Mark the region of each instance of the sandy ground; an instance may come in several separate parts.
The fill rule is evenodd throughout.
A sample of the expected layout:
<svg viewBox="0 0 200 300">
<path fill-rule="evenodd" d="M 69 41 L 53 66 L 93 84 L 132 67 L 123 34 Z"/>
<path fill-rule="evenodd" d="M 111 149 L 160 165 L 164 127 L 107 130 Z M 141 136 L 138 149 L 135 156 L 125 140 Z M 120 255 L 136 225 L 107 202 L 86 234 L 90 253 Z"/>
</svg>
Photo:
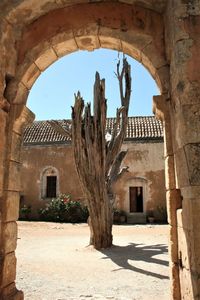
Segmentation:
<svg viewBox="0 0 200 300">
<path fill-rule="evenodd" d="M 116 225 L 113 227 L 114 245 L 110 250 L 97 251 L 92 248 L 87 246 L 89 238 L 89 230 L 87 224 L 78 224 L 80 225 L 34 222 L 18 222 L 19 231 L 18 236 L 17 258 L 18 262 L 17 269 L 17 278 L 16 282 L 18 289 L 22 289 L 25 294 L 25 300 L 29 299 L 34 300 L 50 300 L 93 299 L 110 299 L 127 300 L 131 299 L 140 300 L 167 300 L 170 298 L 169 293 L 169 278 L 167 244 L 168 238 L 168 225 L 130 225 L 120 226 Z"/>
</svg>

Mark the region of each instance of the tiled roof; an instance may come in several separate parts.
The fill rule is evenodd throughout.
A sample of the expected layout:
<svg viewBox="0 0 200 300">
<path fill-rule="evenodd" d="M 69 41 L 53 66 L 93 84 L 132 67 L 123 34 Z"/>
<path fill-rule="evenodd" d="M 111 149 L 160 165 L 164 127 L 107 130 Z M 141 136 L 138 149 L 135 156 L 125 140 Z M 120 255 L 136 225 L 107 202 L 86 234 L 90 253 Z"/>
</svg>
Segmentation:
<svg viewBox="0 0 200 300">
<path fill-rule="evenodd" d="M 128 117 L 128 125 L 126 135 L 126 140 L 148 141 L 149 140 L 163 140 L 163 134 L 162 123 L 153 116 L 149 116 L 145 117 L 141 116 L 142 117 Z M 35 121 L 30 125 L 26 127 L 24 132 L 23 141 L 24 145 L 31 144 L 42 144 L 63 143 L 70 143 L 70 138 L 62 135 L 55 131 L 47 121 Z M 116 118 L 107 118 L 107 129 L 112 134 L 113 129 Z M 61 120 L 57 121 L 63 126 L 61 127 L 66 127 L 71 128 L 71 120 Z"/>
</svg>

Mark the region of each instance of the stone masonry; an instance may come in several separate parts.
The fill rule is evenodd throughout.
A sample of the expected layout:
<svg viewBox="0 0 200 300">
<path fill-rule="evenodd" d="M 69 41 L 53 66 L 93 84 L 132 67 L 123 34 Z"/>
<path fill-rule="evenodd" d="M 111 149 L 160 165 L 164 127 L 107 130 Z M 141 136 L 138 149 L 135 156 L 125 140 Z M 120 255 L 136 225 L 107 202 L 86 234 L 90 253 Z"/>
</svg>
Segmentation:
<svg viewBox="0 0 200 300">
<path fill-rule="evenodd" d="M 17 290 L 15 286 L 16 262 L 15 254 L 17 235 L 16 221 L 18 217 L 18 207 L 20 188 L 20 157 L 21 137 L 25 126 L 34 119 L 34 115 L 25 107 L 28 93 L 36 79 L 48 66 L 59 58 L 79 49 L 91 51 L 100 47 L 114 49 L 122 51 L 141 62 L 149 71 L 159 86 L 161 95 L 154 97 L 154 112 L 162 120 L 164 127 L 165 159 L 166 195 L 170 228 L 169 237 L 171 288 L 172 299 L 200 299 L 200 144 L 200 0 L 100 0 L 96 1 L 82 0 L 1 0 L 0 5 L 0 165 L 0 207 L 1 213 L 0 242 L 1 257 L 0 280 L 0 299 L 23 299 L 23 293 Z"/>
</svg>

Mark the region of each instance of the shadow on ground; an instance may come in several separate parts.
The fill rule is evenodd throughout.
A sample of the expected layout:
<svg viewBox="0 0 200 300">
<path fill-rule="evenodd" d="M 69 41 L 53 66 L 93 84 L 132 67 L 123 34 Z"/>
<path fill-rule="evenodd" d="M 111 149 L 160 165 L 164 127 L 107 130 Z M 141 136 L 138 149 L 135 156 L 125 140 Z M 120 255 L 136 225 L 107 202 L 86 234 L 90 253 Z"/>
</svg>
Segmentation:
<svg viewBox="0 0 200 300">
<path fill-rule="evenodd" d="M 130 244 L 126 246 L 117 246 L 113 245 L 110 249 L 104 249 L 99 252 L 103 253 L 106 257 L 101 258 L 104 259 L 111 259 L 114 263 L 120 267 L 120 268 L 113 270 L 114 271 L 118 271 L 122 269 L 126 269 L 146 275 L 155 277 L 159 279 L 167 279 L 170 277 L 163 275 L 145 270 L 141 268 L 136 267 L 129 263 L 128 261 L 143 261 L 147 263 L 159 264 L 160 265 L 168 266 L 168 261 L 160 259 L 155 257 L 157 255 L 164 254 L 168 253 L 168 250 L 167 245 L 162 244 L 152 245 L 147 245 L 131 243 L 132 244 Z"/>
</svg>

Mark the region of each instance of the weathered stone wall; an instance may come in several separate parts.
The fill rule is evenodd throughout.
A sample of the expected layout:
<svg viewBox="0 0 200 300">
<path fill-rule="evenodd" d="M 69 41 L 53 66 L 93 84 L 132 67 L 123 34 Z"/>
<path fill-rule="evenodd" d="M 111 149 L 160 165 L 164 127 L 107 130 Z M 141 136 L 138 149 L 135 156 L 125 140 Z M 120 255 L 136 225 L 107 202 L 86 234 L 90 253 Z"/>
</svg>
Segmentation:
<svg viewBox="0 0 200 300">
<path fill-rule="evenodd" d="M 200 60 L 199 56 L 200 52 L 200 1 L 179 1 L 169 1 L 166 16 L 166 39 L 167 55 L 170 62 L 171 99 L 170 104 L 170 114 L 172 130 L 171 140 L 173 141 L 174 162 L 175 170 L 175 182 L 170 192 L 168 190 L 171 206 L 171 212 L 174 217 L 170 220 L 171 228 L 171 242 L 174 250 L 171 254 L 171 267 L 175 275 L 174 279 L 179 279 L 175 269 L 179 269 L 180 287 L 180 292 L 176 280 L 173 287 L 173 293 L 174 299 L 200 299 L 200 283 L 199 279 L 200 271 L 200 234 L 199 236 L 200 226 L 199 216 L 200 208 L 200 150 L 200 92 Z M 176 208 L 180 208 L 177 212 L 176 217 Z"/>
<path fill-rule="evenodd" d="M 81 199 L 83 200 L 84 196 L 80 185 L 78 176 L 75 167 L 72 148 L 70 145 L 49 145 L 45 146 L 23 146 L 22 151 L 22 159 L 21 182 L 21 194 L 23 195 L 24 199 L 23 203 L 27 205 L 31 205 L 32 209 L 31 217 L 36 218 L 38 217 L 37 209 L 44 207 L 50 201 L 42 197 L 42 179 L 43 171 L 48 167 L 52 167 L 56 169 L 58 173 L 58 194 L 70 194 L 74 200 Z"/>
<path fill-rule="evenodd" d="M 0 150 L 0 168 L 1 250 L 0 299 L 23 299 L 23 294 L 16 291 L 14 282 L 15 278 L 16 218 L 17 220 L 20 185 L 19 179 L 20 171 L 19 149 L 21 140 L 22 124 L 32 117 L 23 113 L 29 90 L 36 79 L 44 69 L 59 57 L 79 49 L 91 50 L 100 47 L 115 49 L 122 51 L 137 59 L 148 69 L 160 88 L 162 95 L 160 99 L 162 109 L 158 107 L 157 111 L 161 113 L 165 127 L 165 166 L 168 214 L 170 225 L 170 264 L 173 299 L 200 299 L 200 237 L 199 233 L 200 227 L 199 215 L 200 207 L 200 160 L 199 149 L 200 139 L 199 132 L 200 86 L 200 4 L 199 0 L 160 0 L 156 1 L 148 0 L 141 1 L 129 0 L 114 1 L 65 0 L 61 1 L 39 0 L 1 0 L 0 5 L 0 130 L 1 135 Z"/>
<path fill-rule="evenodd" d="M 154 143 L 149 142 L 145 143 L 136 142 L 138 143 L 124 142 L 122 149 L 128 150 L 127 154 L 123 162 L 122 166 L 129 166 L 128 172 L 125 173 L 122 178 L 119 179 L 115 185 L 116 196 L 117 200 L 117 205 L 123 210 L 130 213 L 129 206 L 129 187 L 139 184 L 139 187 L 142 183 L 144 190 L 144 211 L 153 210 L 155 213 L 155 217 L 157 216 L 159 219 L 159 207 L 166 208 L 165 181 L 163 151 L 163 143 Z"/>
<path fill-rule="evenodd" d="M 41 191 L 42 187 L 42 174 L 46 167 L 53 167 L 58 171 L 59 193 L 64 193 L 71 194 L 73 199 L 78 199 L 83 200 L 85 199 L 83 194 L 75 168 L 72 146 L 68 145 L 37 145 L 32 146 L 23 146 L 21 156 L 22 165 L 21 176 L 21 194 L 24 198 L 22 204 L 31 205 L 32 209 L 31 217 L 36 218 L 38 217 L 37 212 L 39 208 L 44 207 L 50 201 L 46 199 L 42 199 Z M 128 152 L 124 161 L 123 165 L 129 166 L 129 172 L 123 175 L 116 184 L 115 189 L 119 208 L 129 212 L 129 186 L 131 186 L 131 180 L 141 178 L 146 181 L 145 210 L 151 209 L 158 210 L 158 206 L 165 208 L 165 188 L 164 171 L 163 148 L 163 143 L 152 142 L 140 143 L 127 142 L 123 145 L 123 149 L 128 150 Z"/>
</svg>

